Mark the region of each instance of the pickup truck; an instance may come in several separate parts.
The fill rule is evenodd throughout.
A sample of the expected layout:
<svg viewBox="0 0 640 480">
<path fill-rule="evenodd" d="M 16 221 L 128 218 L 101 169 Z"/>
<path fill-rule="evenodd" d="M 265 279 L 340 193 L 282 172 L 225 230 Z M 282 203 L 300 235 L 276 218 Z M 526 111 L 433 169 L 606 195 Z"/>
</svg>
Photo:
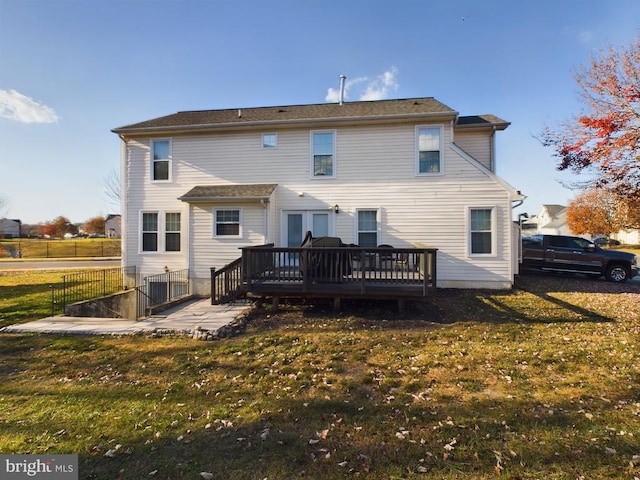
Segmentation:
<svg viewBox="0 0 640 480">
<path fill-rule="evenodd" d="M 522 270 L 537 270 L 563 272 L 580 273 L 595 277 L 605 276 L 606 279 L 612 282 L 624 282 L 639 274 L 637 256 L 633 254 L 619 251 L 602 249 L 590 241 L 579 237 L 552 235 L 535 235 L 522 238 Z"/>
</svg>

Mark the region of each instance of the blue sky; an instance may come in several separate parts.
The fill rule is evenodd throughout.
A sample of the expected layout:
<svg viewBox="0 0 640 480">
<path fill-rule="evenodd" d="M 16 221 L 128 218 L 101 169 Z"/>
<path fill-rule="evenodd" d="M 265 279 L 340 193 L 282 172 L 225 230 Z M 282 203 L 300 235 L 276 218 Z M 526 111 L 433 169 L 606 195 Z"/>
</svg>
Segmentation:
<svg viewBox="0 0 640 480">
<path fill-rule="evenodd" d="M 497 174 L 529 197 L 517 212 L 535 213 L 545 203 L 566 204 L 575 193 L 562 187 L 558 180 L 571 181 L 572 175 L 557 172 L 551 151 L 540 146 L 535 137 L 546 125 L 553 126 L 582 110 L 572 74 L 601 48 L 626 46 L 640 33 L 640 2 L 636 0 L 414 0 L 379 1 L 375 0 L 228 0 L 211 1 L 175 0 L 0 0 L 0 194 L 7 202 L 1 216 L 20 219 L 25 223 L 45 222 L 62 214 L 74 223 L 116 212 L 104 193 L 105 177 L 119 166 L 120 146 L 112 128 L 184 110 L 192 110 L 331 102 L 333 90 L 338 90 L 340 73 L 347 75 L 347 100 L 432 96 L 465 115 L 492 113 L 513 124 L 497 136 Z"/>
</svg>

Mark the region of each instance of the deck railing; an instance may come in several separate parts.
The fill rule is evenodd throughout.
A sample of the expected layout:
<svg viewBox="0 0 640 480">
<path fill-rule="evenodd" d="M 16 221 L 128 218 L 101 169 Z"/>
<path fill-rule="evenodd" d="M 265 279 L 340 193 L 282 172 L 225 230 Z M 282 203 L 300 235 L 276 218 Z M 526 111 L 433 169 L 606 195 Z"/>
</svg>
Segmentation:
<svg viewBox="0 0 640 480">
<path fill-rule="evenodd" d="M 243 280 L 246 291 L 261 294 L 279 295 L 361 297 L 425 297 L 436 288 L 436 249 L 380 247 L 376 248 L 350 247 L 308 247 L 290 248 L 266 246 L 242 248 L 242 264 Z"/>
<path fill-rule="evenodd" d="M 219 269 L 211 267 L 211 304 L 215 305 L 229 302 L 239 297 L 244 291 L 242 273 L 242 258 L 239 258 Z"/>
</svg>

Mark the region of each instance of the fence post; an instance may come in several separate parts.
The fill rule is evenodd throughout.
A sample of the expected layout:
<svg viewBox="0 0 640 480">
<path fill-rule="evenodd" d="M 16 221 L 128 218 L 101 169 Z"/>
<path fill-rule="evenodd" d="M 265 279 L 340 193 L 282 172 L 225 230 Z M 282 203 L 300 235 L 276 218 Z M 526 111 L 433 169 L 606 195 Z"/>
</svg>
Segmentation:
<svg viewBox="0 0 640 480">
<path fill-rule="evenodd" d="M 63 275 L 63 293 L 62 297 L 63 299 L 62 303 L 63 313 L 66 313 L 66 297 L 67 293 L 66 282 L 66 275 Z"/>
<path fill-rule="evenodd" d="M 216 295 L 216 267 L 211 267 L 211 305 L 215 305 Z"/>
</svg>

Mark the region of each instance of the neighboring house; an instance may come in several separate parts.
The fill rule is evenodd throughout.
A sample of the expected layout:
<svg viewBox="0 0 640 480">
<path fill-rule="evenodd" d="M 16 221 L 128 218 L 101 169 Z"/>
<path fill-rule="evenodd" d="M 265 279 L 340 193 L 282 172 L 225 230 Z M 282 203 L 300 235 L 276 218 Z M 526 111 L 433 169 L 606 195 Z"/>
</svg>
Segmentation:
<svg viewBox="0 0 640 480">
<path fill-rule="evenodd" d="M 105 236 L 108 238 L 121 238 L 121 214 L 109 214 L 105 220 Z"/>
<path fill-rule="evenodd" d="M 620 231 L 611 235 L 611 239 L 612 238 L 619 241 L 623 244 L 628 245 L 640 245 L 640 230 L 620 230 Z"/>
<path fill-rule="evenodd" d="M 562 235 L 574 235 L 569 228 L 566 219 L 566 207 L 561 205 L 551 204 L 547 205 L 543 205 L 533 220 L 537 224 L 537 229 L 535 233 L 541 234 Z"/>
<path fill-rule="evenodd" d="M 16 219 L 1 218 L 0 221 L 0 238 L 17 238 L 21 236 L 21 221 Z"/>
<path fill-rule="evenodd" d="M 307 230 L 317 236 L 338 236 L 345 242 L 367 247 L 385 244 L 397 247 L 425 246 L 437 249 L 437 286 L 461 288 L 511 288 L 518 265 L 517 231 L 512 228 L 512 207 L 524 197 L 495 174 L 495 134 L 510 124 L 494 115 L 464 116 L 431 97 L 409 99 L 182 112 L 114 129 L 122 141 L 123 266 L 136 266 L 142 276 L 189 268 L 194 294 L 208 294 L 211 267 L 219 268 L 241 256 L 239 248 L 270 243 L 284 247 L 299 247 Z"/>
</svg>

